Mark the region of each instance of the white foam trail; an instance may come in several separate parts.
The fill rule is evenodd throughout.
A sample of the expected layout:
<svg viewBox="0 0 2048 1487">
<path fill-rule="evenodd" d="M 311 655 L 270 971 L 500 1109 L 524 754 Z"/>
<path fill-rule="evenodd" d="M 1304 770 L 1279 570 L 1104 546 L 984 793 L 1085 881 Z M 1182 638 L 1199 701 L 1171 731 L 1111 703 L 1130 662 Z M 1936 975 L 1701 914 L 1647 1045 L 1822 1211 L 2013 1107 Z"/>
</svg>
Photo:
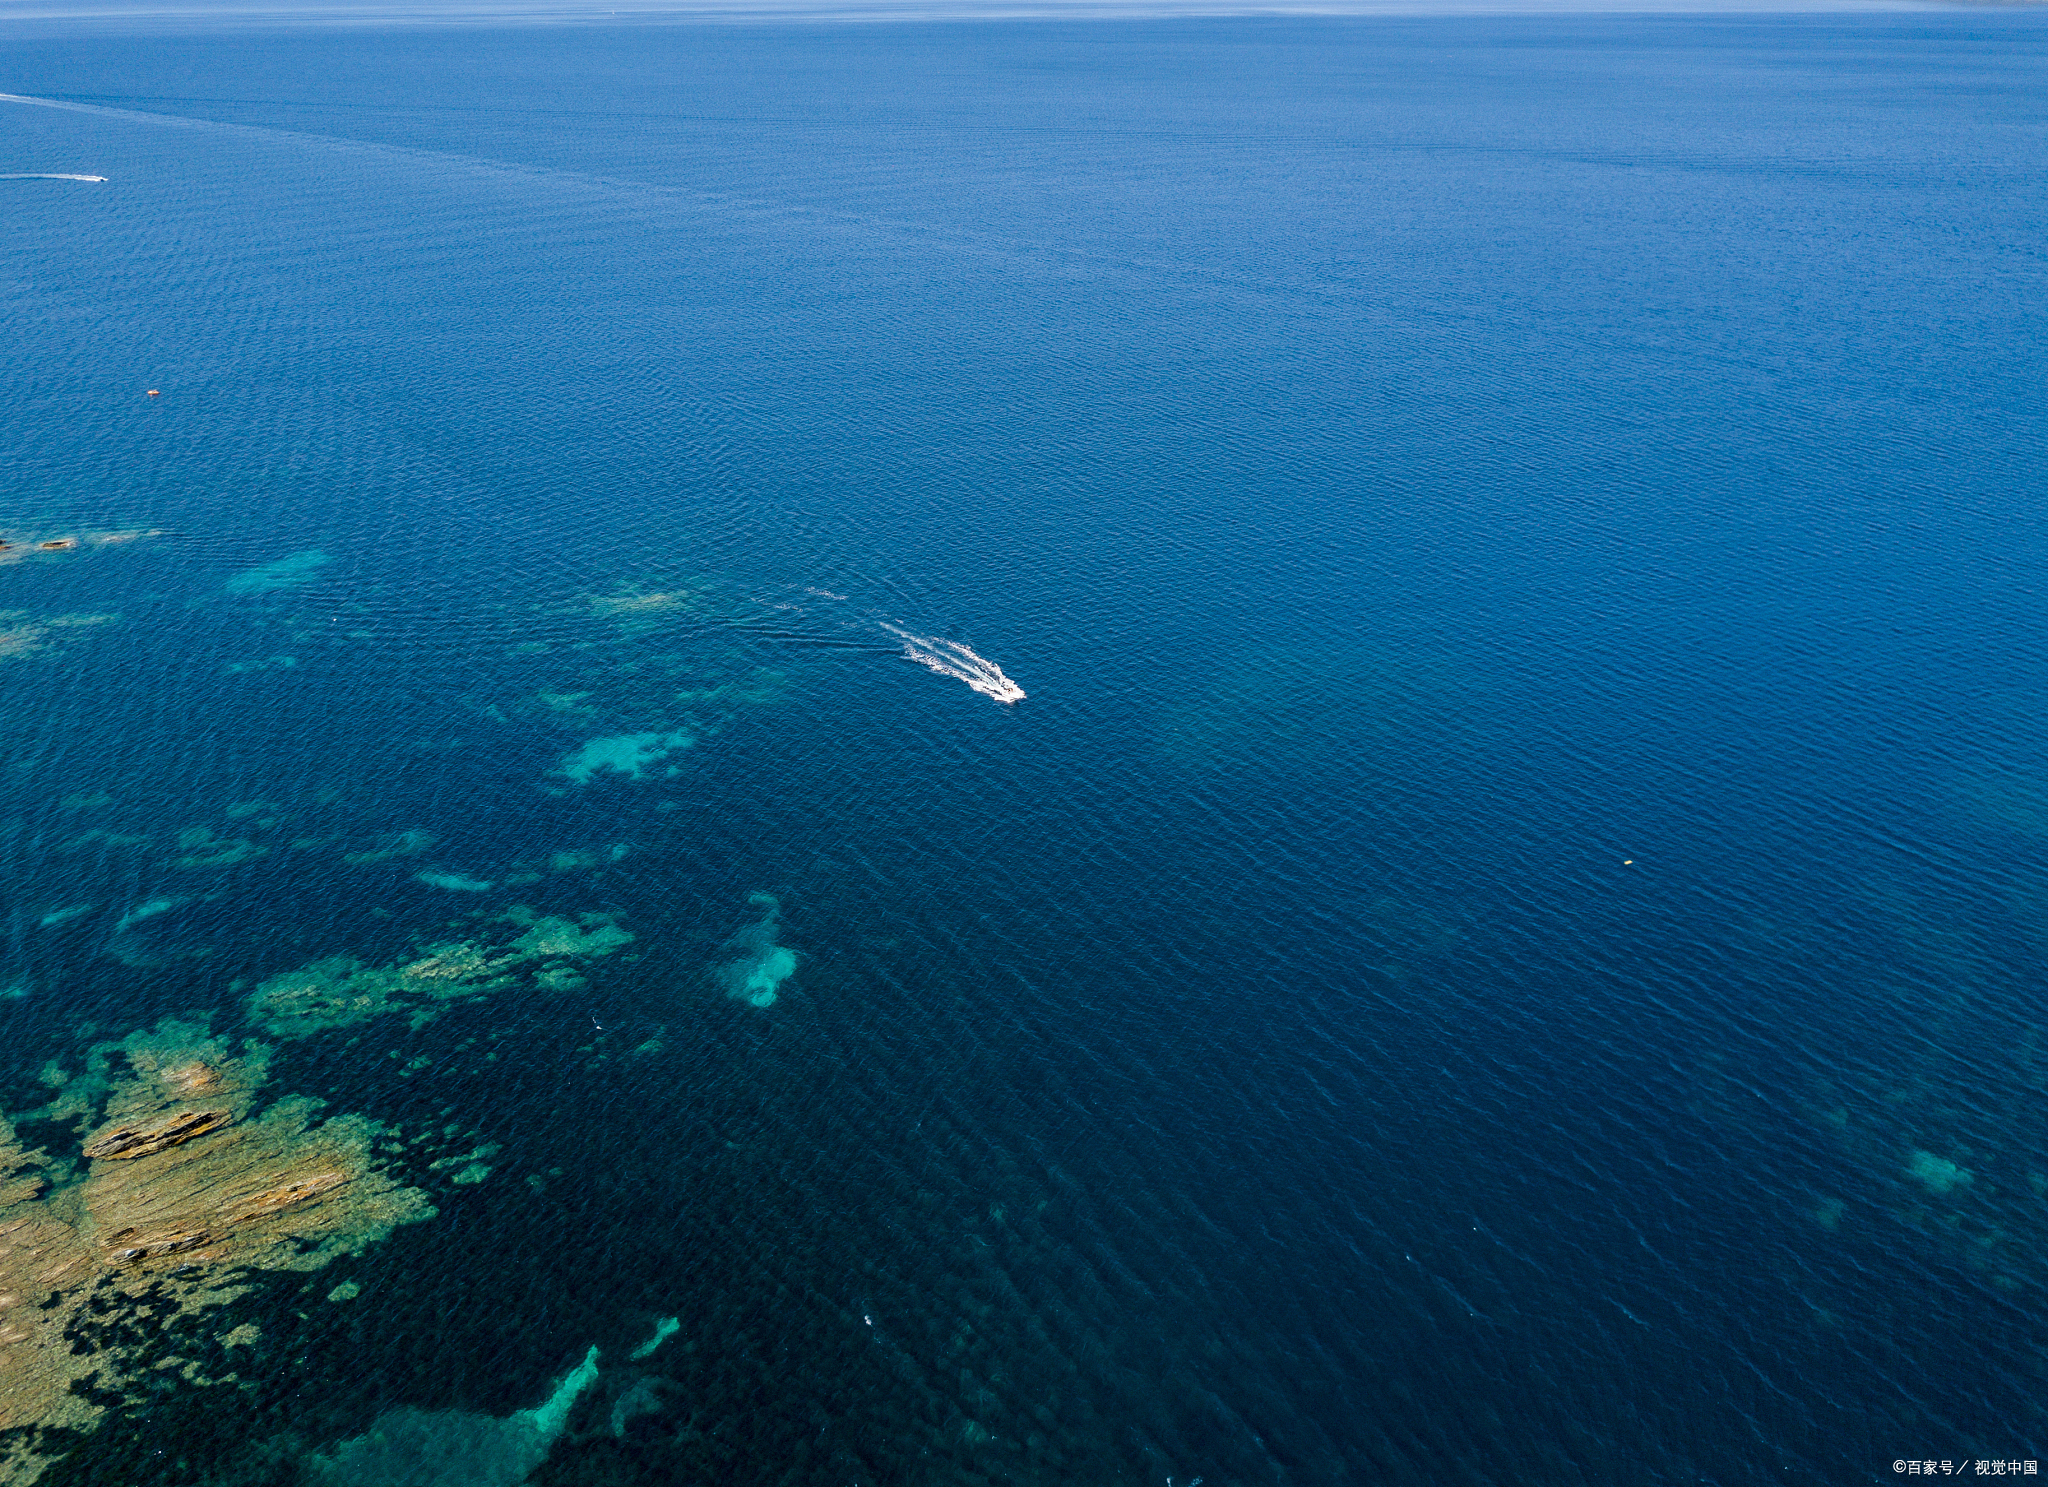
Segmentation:
<svg viewBox="0 0 2048 1487">
<path fill-rule="evenodd" d="M 48 173 L 0 173 L 0 180 L 65 180 L 101 183 L 107 181 L 107 177 L 96 175 Z"/>
<path fill-rule="evenodd" d="M 904 641 L 904 655 L 935 672 L 963 681 L 972 689 L 1005 704 L 1013 704 L 1026 697 L 1025 691 L 1006 676 L 996 664 L 980 656 L 967 646 L 950 640 L 917 636 L 885 622 L 881 626 Z"/>
</svg>

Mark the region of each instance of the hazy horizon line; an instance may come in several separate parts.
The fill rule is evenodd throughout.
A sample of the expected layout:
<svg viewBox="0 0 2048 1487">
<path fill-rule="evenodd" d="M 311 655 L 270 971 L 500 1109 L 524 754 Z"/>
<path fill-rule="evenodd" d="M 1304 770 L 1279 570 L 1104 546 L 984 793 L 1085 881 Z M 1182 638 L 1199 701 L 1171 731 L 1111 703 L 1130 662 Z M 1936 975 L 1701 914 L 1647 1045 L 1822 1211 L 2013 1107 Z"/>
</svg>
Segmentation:
<svg viewBox="0 0 2048 1487">
<path fill-rule="evenodd" d="M 1620 15 L 1644 16 L 1973 12 L 1981 14 L 2042 12 L 2048 0 L 650 0 L 491 0 L 433 4 L 407 0 L 164 0 L 0 0 L 0 27 L 90 23 L 230 23 L 255 25 L 652 23 L 671 22 L 1074 20 L 1078 19 L 1320 18 Z"/>
</svg>

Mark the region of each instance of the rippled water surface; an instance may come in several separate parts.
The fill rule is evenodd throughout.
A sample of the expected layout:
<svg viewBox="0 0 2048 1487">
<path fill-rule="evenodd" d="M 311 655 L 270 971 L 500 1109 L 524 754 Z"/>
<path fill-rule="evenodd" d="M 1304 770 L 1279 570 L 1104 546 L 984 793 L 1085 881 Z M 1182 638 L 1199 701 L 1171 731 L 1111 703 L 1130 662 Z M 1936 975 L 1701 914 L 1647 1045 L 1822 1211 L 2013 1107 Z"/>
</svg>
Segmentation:
<svg viewBox="0 0 2048 1487">
<path fill-rule="evenodd" d="M 2048 1457 L 2047 647 L 2043 639 L 2048 343 L 2048 29 L 2037 16 L 1954 13 L 1817 19 L 1493 19 L 79 32 L 14 28 L 1 102 L 0 696 L 0 1110 L 0 1450 L 14 1479 L 62 1484 L 1433 1483 L 1867 1482 L 1910 1460 Z"/>
</svg>

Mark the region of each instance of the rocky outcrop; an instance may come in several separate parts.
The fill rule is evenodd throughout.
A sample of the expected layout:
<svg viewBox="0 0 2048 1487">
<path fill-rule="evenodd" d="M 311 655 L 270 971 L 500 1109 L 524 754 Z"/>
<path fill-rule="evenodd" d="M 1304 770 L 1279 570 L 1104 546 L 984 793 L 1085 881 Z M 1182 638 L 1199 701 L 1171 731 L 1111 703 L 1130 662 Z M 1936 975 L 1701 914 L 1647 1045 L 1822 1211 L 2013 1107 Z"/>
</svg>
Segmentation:
<svg viewBox="0 0 2048 1487">
<path fill-rule="evenodd" d="M 103 1116 L 76 1164 L 24 1148 L 9 1123 L 0 1119 L 0 1443 L 0 1482 L 31 1483 L 46 1463 L 33 1449 L 39 1434 L 21 1427 L 90 1427 L 109 1392 L 124 1387 L 130 1363 L 118 1344 L 80 1350 L 66 1334 L 79 1319 L 132 1305 L 162 1315 L 205 1311 L 239 1295 L 248 1271 L 308 1271 L 379 1241 L 398 1226 L 433 1216 L 424 1194 L 380 1172 L 375 1153 L 384 1128 L 356 1115 L 319 1121 L 320 1102 L 291 1096 L 256 1110 L 268 1050 L 247 1044 L 238 1055 L 199 1024 L 171 1023 L 92 1050 L 86 1073 L 69 1077 L 42 1117 Z M 97 1374 L 91 1398 L 73 1387 Z"/>
<path fill-rule="evenodd" d="M 233 1115 L 225 1109 L 180 1113 L 153 1127 L 122 1126 L 99 1136 L 85 1146 L 83 1154 L 89 1160 L 131 1160 L 165 1150 L 214 1131 L 231 1122 Z"/>
</svg>

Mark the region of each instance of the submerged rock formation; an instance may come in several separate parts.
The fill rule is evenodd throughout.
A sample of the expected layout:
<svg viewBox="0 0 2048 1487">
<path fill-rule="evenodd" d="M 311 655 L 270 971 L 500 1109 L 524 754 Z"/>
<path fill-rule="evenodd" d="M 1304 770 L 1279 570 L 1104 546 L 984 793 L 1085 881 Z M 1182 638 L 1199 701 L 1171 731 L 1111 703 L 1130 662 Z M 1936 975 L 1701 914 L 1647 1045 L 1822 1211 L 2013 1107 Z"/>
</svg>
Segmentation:
<svg viewBox="0 0 2048 1487">
<path fill-rule="evenodd" d="M 415 1029 L 433 1020 L 447 1005 L 488 995 L 528 982 L 550 989 L 580 983 L 566 962 L 604 957 L 634 942 L 632 934 L 616 926 L 612 915 L 584 914 L 578 919 L 540 915 L 515 905 L 500 920 L 526 931 L 503 946 L 482 946 L 472 940 L 435 946 L 410 963 L 390 968 L 369 967 L 349 956 L 331 957 L 263 980 L 249 997 L 249 1018 L 272 1037 L 299 1038 L 327 1029 L 354 1026 L 391 1013 L 404 1012 Z"/>
<path fill-rule="evenodd" d="M 424 1411 L 404 1406 L 381 1415 L 367 1434 L 340 1442 L 329 1456 L 314 1456 L 309 1463 L 311 1479 L 323 1487 L 517 1487 L 544 1459 L 565 1426 L 576 1400 L 598 1376 L 599 1348 L 591 1346 L 580 1364 L 565 1376 L 541 1405 L 502 1418 L 461 1411 Z"/>
<path fill-rule="evenodd" d="M 727 949 L 739 951 L 739 957 L 715 968 L 714 975 L 729 996 L 759 1010 L 769 1008 L 779 999 L 779 987 L 797 970 L 798 958 L 794 951 L 777 943 L 780 906 L 776 897 L 765 893 L 749 894 L 749 904 L 762 912 L 762 919 L 736 933 L 727 942 Z"/>
<path fill-rule="evenodd" d="M 38 619 L 21 610 L 0 611 L 0 659 L 19 658 L 49 649 L 58 643 L 68 631 L 99 626 L 113 622 L 116 617 L 109 614 L 76 613 L 59 615 Z"/>
<path fill-rule="evenodd" d="M 10 564 L 31 557 L 124 545 L 140 539 L 162 535 L 161 529 L 137 529 L 73 532 L 25 531 L 19 528 L 0 529 L 0 565 Z"/>
<path fill-rule="evenodd" d="M 425 1195 L 378 1170 L 374 1148 L 383 1128 L 358 1116 L 319 1120 L 320 1102 L 291 1096 L 256 1111 L 268 1050 L 252 1043 L 237 1051 L 202 1024 L 166 1020 L 156 1028 L 92 1048 L 82 1075 L 52 1074 L 58 1094 L 37 1119 L 82 1118 L 91 1124 L 75 1162 L 25 1147 L 9 1121 L 0 1120 L 0 1481 L 32 1482 L 47 1463 L 39 1448 L 45 1431 L 89 1427 L 102 1407 L 73 1392 L 73 1384 L 92 1378 L 99 1390 L 120 1389 L 128 1375 L 120 1347 L 82 1348 L 73 1329 L 85 1316 L 128 1311 L 162 1320 L 219 1306 L 244 1293 L 250 1271 L 308 1271 L 384 1239 L 397 1227 L 434 1216 Z"/>
<path fill-rule="evenodd" d="M 134 1341 L 168 1322 L 222 1306 L 251 1291 L 263 1272 L 308 1272 L 436 1214 L 425 1193 L 385 1171 L 379 1150 L 395 1150 L 384 1127 L 359 1115 L 324 1116 L 322 1102 L 300 1096 L 266 1097 L 272 1042 L 216 1035 L 208 1021 L 166 1019 L 153 1028 L 89 1047 L 80 1068 L 47 1068 L 48 1104 L 0 1120 L 0 1483 L 31 1483 L 124 1395 L 140 1397 L 145 1375 Z M 262 980 L 247 997 L 248 1024 L 271 1040 L 291 1040 L 402 1013 L 418 1028 L 452 1004 L 516 987 L 550 989 L 582 984 L 574 969 L 634 942 L 610 915 L 550 916 L 517 906 L 486 922 L 474 940 L 432 946 L 397 965 L 374 966 L 340 955 Z M 596 1369 L 595 1350 L 543 1406 L 503 1418 L 399 1410 L 313 1468 L 332 1479 L 389 1487 L 400 1481 L 514 1483 L 542 1459 Z M 463 1187 L 486 1180 L 497 1146 L 487 1145 L 425 1165 L 430 1178 Z M 76 1129 L 76 1145 L 31 1149 L 15 1124 Z M 128 912 L 119 929 L 169 912 L 184 900 L 158 898 Z M 347 1282 L 330 1293 L 338 1301 L 358 1294 Z"/>
</svg>

